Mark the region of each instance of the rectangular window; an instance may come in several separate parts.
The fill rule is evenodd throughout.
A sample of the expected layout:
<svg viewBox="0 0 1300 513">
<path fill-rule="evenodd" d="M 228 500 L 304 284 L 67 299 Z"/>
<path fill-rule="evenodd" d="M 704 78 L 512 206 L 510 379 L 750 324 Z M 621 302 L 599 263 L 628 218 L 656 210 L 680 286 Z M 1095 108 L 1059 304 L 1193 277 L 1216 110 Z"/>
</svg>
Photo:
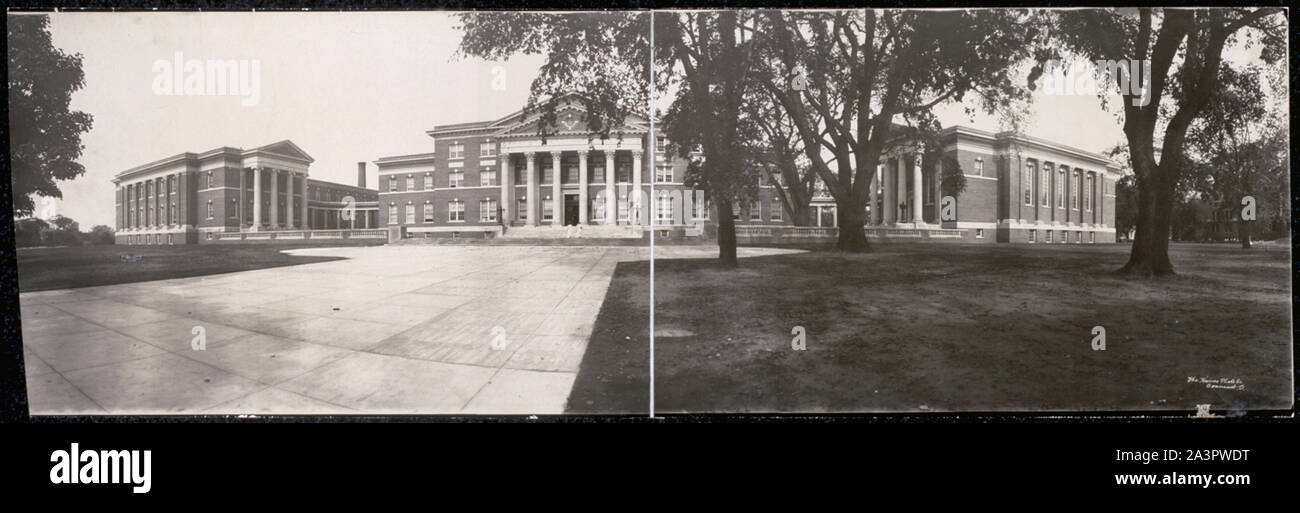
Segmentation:
<svg viewBox="0 0 1300 513">
<path fill-rule="evenodd" d="M 497 185 L 496 180 L 496 171 L 492 168 L 485 167 L 480 170 L 480 186 L 492 186 Z"/>
<path fill-rule="evenodd" d="M 661 194 L 657 201 L 656 216 L 657 214 L 656 222 L 659 224 L 671 224 L 673 221 L 673 205 L 672 196 L 665 194 Z"/>
<path fill-rule="evenodd" d="M 983 176 L 983 170 L 984 164 L 981 157 L 975 160 L 975 176 Z"/>
<path fill-rule="evenodd" d="M 664 138 L 657 138 L 655 143 L 656 147 L 656 153 L 664 153 L 666 150 L 667 140 Z"/>
<path fill-rule="evenodd" d="M 762 218 L 761 213 L 761 201 L 753 201 L 750 205 L 749 219 L 752 221 L 761 222 Z"/>
<path fill-rule="evenodd" d="M 1028 242 L 1032 242 L 1031 243 L 1035 242 L 1036 234 L 1036 230 L 1029 230 L 1028 233 Z"/>
<path fill-rule="evenodd" d="M 463 178 L 463 171 L 459 171 L 448 172 L 448 188 L 457 188 L 462 186 Z"/>
<path fill-rule="evenodd" d="M 732 214 L 733 220 L 738 221 L 742 219 L 742 215 L 741 208 L 738 201 L 733 200 L 732 205 Z"/>
<path fill-rule="evenodd" d="M 433 182 L 434 178 L 432 173 L 425 173 L 423 179 L 423 187 L 426 191 L 434 188 L 434 184 Z"/>
<path fill-rule="evenodd" d="M 631 166 L 624 164 L 616 164 L 616 182 L 621 183 L 631 183 Z"/>
<path fill-rule="evenodd" d="M 480 157 L 496 157 L 496 146 L 491 140 L 487 140 L 480 143 Z"/>
<path fill-rule="evenodd" d="M 497 201 L 493 199 L 482 199 L 480 202 L 480 211 L 479 218 L 480 222 L 497 222 Z"/>
<path fill-rule="evenodd" d="M 783 208 L 781 204 L 779 199 L 773 199 L 771 202 L 770 213 L 771 211 L 770 220 L 774 222 L 779 222 L 783 221 Z"/>
<path fill-rule="evenodd" d="M 522 221 L 527 220 L 528 216 L 527 205 L 527 201 L 524 197 L 517 200 L 517 219 Z"/>
<path fill-rule="evenodd" d="M 1095 243 L 1095 232 L 1089 232 L 1089 242 L 1090 244 Z"/>
<path fill-rule="evenodd" d="M 388 224 L 398 224 L 398 213 L 396 205 L 390 204 L 388 211 Z"/>
<path fill-rule="evenodd" d="M 1085 210 L 1090 212 L 1093 208 L 1092 206 L 1094 197 L 1093 192 L 1093 179 L 1090 173 L 1087 177 L 1085 190 L 1087 191 L 1085 205 Z"/>
<path fill-rule="evenodd" d="M 547 221 L 553 219 L 553 203 L 554 203 L 552 199 L 544 199 L 543 202 L 543 210 L 541 220 Z"/>
<path fill-rule="evenodd" d="M 617 213 L 619 221 L 625 223 L 629 222 L 629 211 L 628 200 L 625 196 L 624 198 L 619 198 L 617 202 Z"/>
<path fill-rule="evenodd" d="M 693 219 L 698 220 L 709 220 L 709 208 L 708 201 L 706 201 L 693 203 Z"/>
<path fill-rule="evenodd" d="M 413 176 L 408 174 L 405 180 L 405 191 L 411 191 L 415 190 L 415 184 Z"/>
<path fill-rule="evenodd" d="M 457 199 L 449 202 L 448 205 L 448 220 L 452 222 L 462 222 L 465 220 L 464 215 L 464 201 Z"/>
<path fill-rule="evenodd" d="M 1071 209 L 1075 210 L 1079 209 L 1080 198 L 1082 197 L 1082 179 L 1079 171 L 1074 171 L 1072 184 L 1076 190 L 1071 195 L 1070 201 L 1071 205 Z"/>
<path fill-rule="evenodd" d="M 416 218 L 415 205 L 408 202 L 405 207 L 406 224 L 416 224 Z"/>
<path fill-rule="evenodd" d="M 211 220 L 214 216 L 214 211 L 213 202 L 210 200 L 208 200 L 207 205 L 207 218 Z"/>
<path fill-rule="evenodd" d="M 210 189 L 213 185 L 213 172 L 208 170 L 207 175 L 207 183 L 206 187 Z"/>
<path fill-rule="evenodd" d="M 391 192 L 398 191 L 397 181 L 397 177 L 390 174 L 389 179 L 389 186 L 388 190 Z"/>
<path fill-rule="evenodd" d="M 1063 194 L 1065 178 L 1065 172 L 1063 168 L 1060 168 L 1057 172 L 1057 178 L 1055 186 L 1056 200 L 1056 208 L 1064 208 L 1064 198 Z"/>
<path fill-rule="evenodd" d="M 433 222 L 434 218 L 434 214 L 433 205 L 430 203 L 425 203 L 423 207 L 423 220 L 425 223 L 429 223 Z"/>
<path fill-rule="evenodd" d="M 1032 205 L 1033 197 L 1032 191 L 1034 176 L 1034 169 L 1032 164 L 1025 164 L 1024 171 L 1022 176 L 1024 192 L 1024 203 L 1027 205 Z"/>
<path fill-rule="evenodd" d="M 984 238 L 984 230 L 978 227 L 975 231 L 975 237 L 978 238 Z"/>
<path fill-rule="evenodd" d="M 1045 237 L 1044 241 L 1048 243 L 1052 242 L 1052 231 L 1048 229 L 1045 233 Z"/>
<path fill-rule="evenodd" d="M 464 156 L 464 144 L 456 142 L 449 145 L 448 156 L 449 159 L 462 159 Z"/>
<path fill-rule="evenodd" d="M 1040 206 L 1045 207 L 1049 206 L 1050 197 L 1049 193 L 1050 187 L 1051 172 L 1048 166 L 1043 166 L 1039 186 Z"/>
<path fill-rule="evenodd" d="M 1082 232 L 1075 231 L 1075 242 L 1077 243 L 1081 243 L 1082 241 Z"/>
<path fill-rule="evenodd" d="M 673 170 L 673 166 L 670 164 L 660 164 L 656 166 L 656 183 L 669 183 L 673 182 L 674 175 Z"/>
</svg>

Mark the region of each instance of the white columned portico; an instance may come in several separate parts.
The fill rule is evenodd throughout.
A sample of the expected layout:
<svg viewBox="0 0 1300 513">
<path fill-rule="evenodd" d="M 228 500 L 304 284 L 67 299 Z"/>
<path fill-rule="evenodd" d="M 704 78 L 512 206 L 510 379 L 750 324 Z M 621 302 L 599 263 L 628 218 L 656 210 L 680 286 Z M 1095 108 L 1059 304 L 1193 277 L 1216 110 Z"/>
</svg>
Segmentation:
<svg viewBox="0 0 1300 513">
<path fill-rule="evenodd" d="M 587 149 L 578 151 L 579 163 L 579 224 L 584 225 L 588 224 L 588 163 L 587 161 L 588 153 Z"/>
<path fill-rule="evenodd" d="M 635 218 L 636 220 L 633 224 L 640 226 L 648 220 L 641 218 L 643 207 L 644 198 L 641 188 L 641 165 L 644 154 L 640 148 L 632 150 L 632 195 L 629 199 L 629 218 Z M 631 200 L 635 197 L 635 203 Z"/>
<path fill-rule="evenodd" d="M 536 167 L 536 154 L 530 151 L 525 154 L 527 167 L 527 185 L 526 206 L 527 210 L 526 217 L 526 226 L 537 226 L 538 222 L 539 212 L 537 206 L 537 198 L 540 193 L 538 181 L 538 175 Z"/>
<path fill-rule="evenodd" d="M 261 171 L 261 167 L 255 167 L 253 170 L 254 179 L 253 188 L 253 223 L 249 231 L 258 231 L 261 229 L 262 213 L 261 207 L 262 203 Z"/>
<path fill-rule="evenodd" d="M 604 167 L 606 191 L 604 206 L 605 222 L 609 225 L 614 225 L 616 222 L 618 199 L 615 192 L 615 185 L 616 175 L 614 170 L 615 156 L 614 151 L 610 150 L 604 151 L 605 161 L 605 169 Z"/>
<path fill-rule="evenodd" d="M 563 226 L 563 206 L 564 200 L 562 190 L 562 179 L 561 152 L 551 152 L 552 186 L 552 226 Z"/>
<path fill-rule="evenodd" d="M 919 225 L 924 224 L 923 211 L 923 195 L 922 152 L 917 152 L 914 157 L 913 168 L 912 206 L 910 209 L 912 212 L 912 222 Z"/>
</svg>

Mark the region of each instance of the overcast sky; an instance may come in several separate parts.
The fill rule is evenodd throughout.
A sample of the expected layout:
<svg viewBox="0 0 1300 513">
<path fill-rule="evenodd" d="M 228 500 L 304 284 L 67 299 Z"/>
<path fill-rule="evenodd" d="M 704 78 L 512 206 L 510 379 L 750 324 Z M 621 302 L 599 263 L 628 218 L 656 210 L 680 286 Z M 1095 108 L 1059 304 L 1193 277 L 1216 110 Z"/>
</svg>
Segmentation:
<svg viewBox="0 0 1300 513">
<path fill-rule="evenodd" d="M 83 54 L 86 87 L 74 95 L 71 107 L 94 115 L 94 129 L 83 135 L 85 176 L 60 184 L 65 196 L 56 211 L 80 222 L 83 227 L 114 223 L 111 177 L 128 168 L 186 151 L 200 152 L 221 146 L 250 148 L 285 139 L 291 140 L 316 159 L 309 170 L 313 178 L 354 184 L 356 163 L 384 156 L 432 151 L 432 140 L 423 132 L 437 125 L 496 118 L 523 106 L 542 57 L 518 57 L 503 63 L 452 59 L 461 36 L 452 14 L 409 12 L 357 13 L 262 13 L 54 13 L 50 24 L 54 43 L 66 52 Z M 155 96 L 153 62 L 173 59 L 177 51 L 186 59 L 259 60 L 262 92 L 257 106 L 243 106 L 235 96 Z M 1098 152 L 1123 140 L 1115 115 L 1102 110 L 1096 96 L 1039 96 L 1025 130 L 1032 135 Z M 939 110 L 945 126 L 960 124 L 988 130 L 1000 130 L 997 117 L 980 115 L 973 120 L 956 105 Z M 493 67 L 504 65 L 507 85 L 503 91 L 492 90 Z M 375 187 L 375 168 L 371 163 L 368 185 Z"/>
</svg>

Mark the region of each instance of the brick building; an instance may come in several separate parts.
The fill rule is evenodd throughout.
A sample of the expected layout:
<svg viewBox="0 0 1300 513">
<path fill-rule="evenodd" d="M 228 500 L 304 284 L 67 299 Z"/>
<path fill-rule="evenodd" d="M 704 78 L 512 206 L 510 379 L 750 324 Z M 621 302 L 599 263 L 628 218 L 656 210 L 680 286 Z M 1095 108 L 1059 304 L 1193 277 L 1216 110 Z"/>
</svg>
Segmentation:
<svg viewBox="0 0 1300 513">
<path fill-rule="evenodd" d="M 500 233 L 502 226 L 522 228 L 525 233 L 537 227 L 584 226 L 619 226 L 633 230 L 650 223 L 635 205 L 648 205 L 649 181 L 655 179 L 660 190 L 685 189 L 680 180 L 686 164 L 649 151 L 649 125 L 647 119 L 631 117 L 608 139 L 590 138 L 586 130 L 585 112 L 579 102 L 561 100 L 553 133 L 544 140 L 537 135 L 537 115 L 525 116 L 520 110 L 495 120 L 437 126 L 426 133 L 433 139 L 431 153 L 384 157 L 375 161 L 379 169 L 379 217 L 382 225 L 399 227 L 409 236 L 473 233 Z"/>
<path fill-rule="evenodd" d="M 312 230 L 364 228 L 378 227 L 376 191 L 364 187 L 364 174 L 360 175 L 357 187 L 308 178 L 308 169 L 313 159 L 290 141 L 286 140 L 247 150 L 223 147 L 200 153 L 183 153 L 127 170 L 115 176 L 116 243 L 121 244 L 191 244 L 219 241 L 231 234 L 258 234 L 247 239 L 303 239 Z"/>
</svg>

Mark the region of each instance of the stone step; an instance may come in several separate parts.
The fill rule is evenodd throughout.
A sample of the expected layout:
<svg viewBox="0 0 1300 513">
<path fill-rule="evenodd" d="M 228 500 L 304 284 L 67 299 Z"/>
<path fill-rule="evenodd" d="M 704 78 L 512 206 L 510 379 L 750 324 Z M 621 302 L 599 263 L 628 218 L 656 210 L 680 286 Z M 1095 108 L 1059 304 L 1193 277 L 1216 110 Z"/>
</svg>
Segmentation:
<svg viewBox="0 0 1300 513">
<path fill-rule="evenodd" d="M 505 235 L 501 238 L 508 239 L 586 239 L 590 238 L 609 239 L 641 239 L 644 232 L 641 227 L 618 225 L 612 226 L 603 225 L 565 226 L 527 226 L 507 227 Z"/>
</svg>

